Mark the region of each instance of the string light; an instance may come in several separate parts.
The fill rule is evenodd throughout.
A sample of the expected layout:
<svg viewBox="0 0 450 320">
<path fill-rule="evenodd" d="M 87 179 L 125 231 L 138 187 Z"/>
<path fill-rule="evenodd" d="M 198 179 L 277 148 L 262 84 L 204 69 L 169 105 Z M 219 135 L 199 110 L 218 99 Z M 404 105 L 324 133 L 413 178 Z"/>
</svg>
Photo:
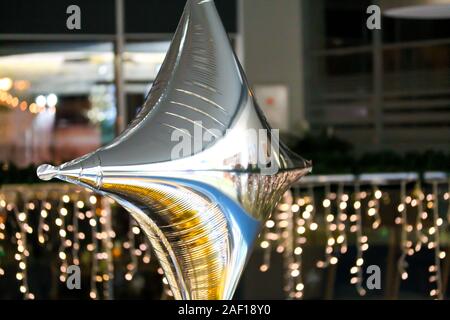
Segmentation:
<svg viewBox="0 0 450 320">
<path fill-rule="evenodd" d="M 444 201 L 446 201 L 448 202 L 447 211 L 447 222 L 450 227 L 450 178 L 447 183 L 448 184 L 448 188 L 447 192 L 444 193 L 443 197 Z"/>
<path fill-rule="evenodd" d="M 421 187 L 421 183 L 417 182 L 414 192 L 415 202 L 414 204 L 417 208 L 416 222 L 415 229 L 416 239 L 415 252 L 419 252 L 421 249 L 423 244 L 426 244 L 428 241 L 428 237 L 423 233 L 424 225 L 424 221 L 428 216 L 424 209 L 423 205 L 423 201 L 425 197 Z M 412 200 L 411 201 L 411 205 L 413 205 Z"/>
<path fill-rule="evenodd" d="M 372 188 L 373 192 L 373 196 L 371 200 L 369 200 L 368 205 L 368 210 L 367 212 L 368 216 L 373 218 L 372 227 L 374 230 L 378 229 L 381 223 L 381 218 L 379 213 L 380 209 L 380 199 L 382 198 L 383 194 L 381 190 L 375 185 Z"/>
<path fill-rule="evenodd" d="M 93 213 L 95 213 L 96 207 L 93 206 L 90 211 L 86 213 L 89 219 L 89 224 L 91 228 L 91 242 L 87 246 L 87 250 L 92 252 L 92 261 L 90 283 L 90 295 L 89 293 L 90 298 L 94 300 L 98 300 L 99 298 L 97 284 L 97 279 L 101 279 L 103 278 L 98 278 L 99 262 L 98 238 L 97 227 L 97 215 Z"/>
<path fill-rule="evenodd" d="M 398 261 L 398 271 L 400 275 L 402 280 L 406 280 L 408 277 L 406 257 L 408 254 L 409 249 L 411 249 L 411 245 L 408 239 L 408 232 L 413 231 L 408 229 L 407 213 L 406 202 L 406 181 L 401 181 L 400 186 L 400 203 L 397 208 L 399 215 L 396 219 L 395 223 L 401 225 L 401 249 L 402 253 Z"/>
<path fill-rule="evenodd" d="M 339 183 L 338 190 L 337 198 L 338 204 L 338 209 L 337 222 L 338 236 L 336 240 L 337 245 L 340 247 L 339 250 L 341 254 L 345 254 L 348 249 L 347 237 L 346 233 L 347 217 L 346 210 L 348 205 L 347 204 L 349 197 L 348 195 L 344 193 L 344 185 Z"/>
<path fill-rule="evenodd" d="M 332 232 L 336 230 L 336 224 L 333 223 L 335 218 L 331 210 L 332 203 L 331 200 L 335 195 L 331 193 L 331 187 L 328 183 L 325 187 L 325 198 L 322 203 L 324 210 L 325 224 L 326 240 L 327 238 L 325 249 L 325 261 L 320 260 L 315 264 L 319 268 L 325 268 L 332 264 L 337 264 L 337 258 L 333 256 L 334 250 L 334 245 L 335 241 Z"/>
<path fill-rule="evenodd" d="M 377 230 L 381 225 L 380 207 L 382 199 L 387 199 L 385 203 L 392 203 L 388 193 L 383 192 L 376 184 L 372 184 L 370 192 L 360 190 L 359 184 L 356 180 L 353 194 L 346 193 L 344 189 L 344 183 L 337 183 L 337 193 L 331 192 L 331 183 L 324 184 L 325 191 L 319 211 L 314 206 L 308 207 L 315 199 L 311 190 L 315 185 L 308 183 L 306 196 L 297 195 L 292 203 L 289 199 L 290 195 L 286 195 L 278 207 L 273 219 L 269 219 L 263 231 L 260 245 L 264 253 L 263 262 L 259 268 L 263 273 L 270 268 L 270 250 L 275 246 L 277 252 L 283 254 L 285 269 L 285 289 L 290 299 L 303 297 L 304 285 L 301 272 L 303 247 L 296 242 L 307 243 L 308 228 L 316 219 L 317 212 L 322 214 L 326 233 L 325 252 L 325 259 L 318 261 L 316 266 L 322 269 L 339 262 L 339 254 L 346 253 L 347 225 L 350 233 L 355 233 L 356 256 L 354 265 L 350 269 L 351 278 L 350 282 L 355 285 L 360 295 L 366 295 L 366 290 L 363 286 L 364 253 L 369 249 L 369 238 L 363 231 L 363 221 L 367 215 L 372 229 Z M 419 182 L 412 194 L 407 194 L 407 180 L 400 180 L 400 201 L 394 205 L 398 214 L 394 222 L 401 227 L 401 246 L 402 254 L 398 261 L 398 269 L 401 279 L 406 280 L 409 276 L 407 270 L 408 264 L 405 258 L 419 252 L 421 245 L 429 243 L 429 239 L 434 237 L 438 228 L 444 225 L 443 219 L 438 217 L 432 227 L 425 228 L 427 220 L 430 216 L 427 211 L 435 208 L 434 203 L 423 205 L 425 197 Z M 439 249 L 439 241 L 431 241 L 430 249 L 435 249 L 435 256 L 442 260 L 447 254 Z M 411 224 L 408 218 L 409 206 L 417 212 L 415 224 Z M 433 274 L 429 278 L 433 283 L 439 281 L 437 275 Z M 444 194 L 443 199 L 448 201 L 450 197 L 450 190 Z M 432 293 L 438 297 L 439 291 L 437 284 Z M 434 264 L 430 270 L 435 273 L 438 269 Z M 427 195 L 428 200 L 436 199 L 434 195 Z M 301 194 L 301 186 L 293 191 Z M 353 199 L 352 205 L 349 205 L 349 199 Z M 450 207 L 447 217 L 450 221 Z M 289 253 L 293 249 L 293 259 Z M 291 242 L 293 244 L 292 249 L 288 248 Z M 311 209 L 314 209 L 313 214 L 309 214 Z"/>
<path fill-rule="evenodd" d="M 42 113 L 47 111 L 52 113 L 56 112 L 55 106 L 48 106 L 48 108 L 45 107 L 45 103 L 43 106 L 40 98 L 39 102 L 39 106 L 36 102 L 30 103 L 26 100 L 22 100 L 18 97 L 4 90 L 0 90 L 0 105 L 6 106 L 7 108 L 19 110 L 25 112 L 29 112 L 32 114 Z"/>
<path fill-rule="evenodd" d="M 434 238 L 434 265 L 430 266 L 430 271 L 431 277 L 429 278 L 430 282 L 436 282 L 436 287 L 430 291 L 430 296 L 440 300 L 442 300 L 444 296 L 443 287 L 442 275 L 441 268 L 441 264 L 440 260 L 445 258 L 445 252 L 441 251 L 440 244 L 440 229 L 438 223 L 439 217 L 439 213 L 438 209 L 439 205 L 438 198 L 438 183 L 434 180 L 432 184 L 432 189 L 433 193 L 432 197 L 428 198 L 429 203 L 433 201 L 432 212 L 433 210 L 433 226 L 434 230 L 433 234 Z"/>
<path fill-rule="evenodd" d="M 137 270 L 138 266 L 138 258 L 136 254 L 136 236 L 141 232 L 135 220 L 130 217 L 129 228 L 127 235 L 128 235 L 128 240 L 123 244 L 125 249 L 127 249 L 129 253 L 130 260 L 126 267 L 125 279 L 128 281 L 132 280 Z"/>
<path fill-rule="evenodd" d="M 308 185 L 307 197 L 303 197 L 299 196 L 299 190 L 295 190 L 295 203 L 291 206 L 292 216 L 294 220 L 293 227 L 298 229 L 294 233 L 293 246 L 289 253 L 292 255 L 291 274 L 295 276 L 294 286 L 291 290 L 290 297 L 296 299 L 302 299 L 304 295 L 304 287 L 305 289 L 303 273 L 303 249 L 307 242 L 306 232 L 306 228 L 312 231 L 317 230 L 317 224 L 315 221 L 315 212 L 316 214 L 315 199 L 313 185 Z M 295 205 L 299 208 L 293 206 Z"/>
<path fill-rule="evenodd" d="M 294 214 L 292 210 L 293 205 L 298 213 L 300 210 L 300 205 L 298 209 L 294 205 L 294 200 L 292 192 L 288 191 L 284 196 L 284 204 L 289 204 L 285 207 L 281 206 L 280 211 L 278 215 L 281 234 L 281 242 L 280 246 L 284 250 L 279 250 L 283 255 L 283 259 L 285 271 L 285 284 L 284 289 L 289 299 L 299 298 L 300 294 L 296 294 L 296 283 L 302 279 L 298 280 L 295 278 L 301 277 L 300 265 L 296 262 L 296 258 L 293 252 L 296 230 Z"/>
<path fill-rule="evenodd" d="M 350 274 L 352 275 L 350 282 L 356 286 L 358 294 L 362 296 L 366 295 L 366 291 L 363 287 L 363 267 L 364 261 L 363 256 L 363 252 L 368 249 L 368 240 L 367 236 L 363 235 L 362 229 L 361 198 L 360 186 L 358 182 L 355 185 L 355 201 L 353 205 L 355 214 L 355 222 L 354 226 L 356 227 L 356 245 L 357 253 L 356 257 L 355 264 L 350 270 Z"/>
<path fill-rule="evenodd" d="M 18 270 L 16 274 L 16 278 L 20 283 L 19 287 L 19 291 L 23 294 L 24 299 L 30 300 L 34 299 L 34 294 L 30 292 L 28 282 L 28 275 L 27 260 L 29 253 L 27 243 L 27 233 L 29 233 L 27 221 L 28 206 L 24 206 L 24 212 L 19 212 L 18 207 L 14 205 L 10 207 L 14 214 L 16 223 L 19 231 L 15 233 L 15 240 L 17 247 L 17 251 L 15 255 L 18 265 Z"/>
<path fill-rule="evenodd" d="M 1 244 L 6 238 L 5 232 L 6 228 L 6 214 L 7 216 L 6 207 L 6 202 L 4 198 L 0 194 L 0 249 L 2 249 Z M 1 265 L 2 259 L 0 259 L 0 277 L 1 279 L 5 275 L 5 271 L 2 267 Z"/>
<path fill-rule="evenodd" d="M 27 258 L 29 254 L 27 247 L 27 235 L 33 234 L 33 228 L 28 222 L 29 211 L 33 210 L 39 213 L 37 229 L 37 238 L 40 245 L 46 245 L 51 231 L 49 221 L 53 221 L 56 227 L 55 232 L 59 241 L 57 256 L 60 262 L 59 277 L 61 281 L 66 281 L 68 261 L 75 265 L 79 264 L 79 255 L 80 245 L 79 241 L 85 239 L 85 234 L 79 231 L 78 220 L 85 220 L 86 214 L 90 219 L 85 221 L 95 221 L 94 225 L 97 225 L 95 217 L 89 209 L 85 214 L 82 210 L 86 209 L 85 196 L 89 197 L 91 193 L 81 192 L 77 189 L 56 187 L 57 190 L 64 189 L 63 194 L 56 197 L 56 206 L 52 205 L 51 197 L 55 195 L 55 190 L 49 191 L 43 186 L 40 186 L 34 195 L 38 202 L 23 200 L 23 206 L 15 203 L 7 204 L 4 193 L 0 193 L 0 222 L 6 217 L 2 212 L 12 212 L 16 219 L 17 231 L 13 232 L 12 241 L 16 244 L 17 250 L 14 256 L 18 267 L 15 277 L 19 282 L 19 291 L 23 294 L 25 299 L 33 299 L 34 295 L 28 290 L 27 263 Z M 99 295 L 96 286 L 91 287 L 90 298 L 100 298 L 109 299 L 113 298 L 111 281 L 113 278 L 114 268 L 111 251 L 113 244 L 112 239 L 116 236 L 111 226 L 111 203 L 102 197 L 98 212 L 103 216 L 98 219 L 98 225 L 103 231 L 96 234 L 93 238 L 101 240 L 104 251 L 92 255 L 92 262 L 95 267 L 99 260 L 106 261 L 106 268 L 102 268 L 104 272 L 94 277 L 97 282 L 101 279 L 103 287 L 103 295 Z M 23 195 L 19 198 L 16 193 L 29 194 L 21 187 L 15 187 L 14 191 L 9 191 L 15 202 L 19 203 L 21 199 L 25 199 Z M 0 223 L 0 234 L 5 234 L 6 220 Z M 91 251 L 95 249 L 93 244 L 89 243 L 86 248 Z M 1 268 L 0 276 L 4 276 L 4 270 Z M 73 198 L 78 200 L 71 201 L 70 190 Z M 95 202 L 91 197 L 88 203 Z M 22 206 L 23 210 L 19 211 Z"/>
<path fill-rule="evenodd" d="M 324 227 L 326 237 L 324 261 L 317 261 L 317 267 L 322 268 L 339 263 L 339 255 L 345 254 L 351 234 L 355 234 L 356 256 L 354 264 L 350 269 L 351 278 L 350 282 L 355 285 L 359 294 L 364 296 L 363 280 L 364 254 L 369 247 L 368 237 L 363 231 L 364 221 L 380 222 L 380 201 L 389 195 L 374 184 L 369 190 L 360 190 L 360 183 L 355 183 L 353 193 L 345 192 L 344 183 L 338 183 L 336 192 L 332 192 L 331 183 L 325 183 L 323 198 L 319 198 L 316 185 L 309 183 L 306 188 L 300 187 L 294 190 L 294 194 L 287 192 L 273 215 L 265 224 L 259 244 L 264 253 L 263 260 L 259 270 L 263 272 L 269 270 L 273 250 L 282 255 L 284 266 L 285 292 L 290 299 L 301 299 L 304 295 L 305 285 L 303 267 L 303 260 L 305 245 L 314 231 Z M 16 274 L 19 284 L 19 290 L 24 293 L 24 297 L 31 299 L 35 296 L 29 291 L 27 281 L 27 263 L 26 258 L 29 254 L 26 243 L 26 237 L 34 232 L 33 226 L 28 224 L 29 211 L 36 211 L 39 215 L 37 234 L 40 243 L 45 244 L 51 235 L 57 233 L 60 241 L 60 249 L 57 254 L 61 261 L 61 275 L 66 275 L 63 268 L 68 266 L 68 262 L 79 262 L 79 249 L 86 248 L 92 255 L 91 283 L 90 298 L 95 299 L 112 299 L 113 257 L 120 257 L 122 248 L 119 241 L 114 245 L 115 234 L 111 225 L 111 204 L 108 199 L 94 196 L 91 192 L 61 188 L 66 190 L 51 199 L 52 193 L 42 193 L 38 202 L 24 200 L 24 204 L 17 205 L 8 201 L 4 195 L 0 193 L 0 240 L 4 240 L 6 224 L 2 219 L 2 211 L 14 213 L 17 221 L 17 231 L 12 233 L 12 239 L 17 246 L 15 255 L 18 269 Z M 402 239 L 401 243 L 402 255 L 398 261 L 398 267 L 401 279 L 408 279 L 406 258 L 418 252 L 425 245 L 434 252 L 434 261 L 428 270 L 430 274 L 429 281 L 433 286 L 429 292 L 432 297 L 440 299 L 443 297 L 440 261 L 445 258 L 445 252 L 441 250 L 440 229 L 448 226 L 438 213 L 438 199 L 449 201 L 450 189 L 441 196 L 438 192 L 437 183 L 433 184 L 433 192 L 425 196 L 421 184 L 417 183 L 413 192 L 409 196 L 406 191 L 406 181 L 400 181 L 400 202 L 394 205 L 397 209 L 398 215 L 394 222 L 401 227 Z M 122 245 L 129 255 L 126 267 L 125 279 L 132 281 L 138 269 L 140 263 L 150 263 L 150 246 L 133 219 L 127 233 L 127 239 Z M 172 297 L 167 279 L 163 278 L 164 296 Z M 412 224 L 408 221 L 408 211 L 414 212 L 415 220 Z M 83 226 L 91 229 L 91 235 L 81 232 Z M 450 219 L 450 206 L 446 217 Z"/>
<path fill-rule="evenodd" d="M 58 250 L 58 254 L 60 261 L 60 273 L 59 278 L 61 282 L 65 282 L 67 278 L 66 272 L 67 274 L 68 263 L 66 249 L 68 247 L 68 243 L 66 241 L 67 232 L 65 229 L 67 212 L 67 208 L 65 208 L 65 204 L 67 204 L 70 200 L 69 195 L 65 195 L 58 201 L 57 212 L 57 217 L 55 220 L 55 224 L 58 228 L 58 232 L 60 239 L 60 244 Z"/>
</svg>

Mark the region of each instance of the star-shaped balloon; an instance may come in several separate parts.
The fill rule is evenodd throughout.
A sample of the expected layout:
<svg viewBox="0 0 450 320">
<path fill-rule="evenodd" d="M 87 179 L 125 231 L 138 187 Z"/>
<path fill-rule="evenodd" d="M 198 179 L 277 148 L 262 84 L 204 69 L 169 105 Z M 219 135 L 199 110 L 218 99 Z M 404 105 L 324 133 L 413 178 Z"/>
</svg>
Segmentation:
<svg viewBox="0 0 450 320">
<path fill-rule="evenodd" d="M 272 131 L 257 105 L 216 10 L 212 0 L 188 0 L 182 17 L 165 60 L 140 113 L 127 129 L 111 143 L 87 155 L 57 167 L 42 165 L 37 169 L 40 179 L 48 180 L 54 177 L 89 188 L 118 202 L 134 217 L 150 241 L 176 299 L 231 299 L 262 225 L 289 186 L 311 170 L 310 163 L 289 151 L 278 139 L 278 135 Z"/>
</svg>

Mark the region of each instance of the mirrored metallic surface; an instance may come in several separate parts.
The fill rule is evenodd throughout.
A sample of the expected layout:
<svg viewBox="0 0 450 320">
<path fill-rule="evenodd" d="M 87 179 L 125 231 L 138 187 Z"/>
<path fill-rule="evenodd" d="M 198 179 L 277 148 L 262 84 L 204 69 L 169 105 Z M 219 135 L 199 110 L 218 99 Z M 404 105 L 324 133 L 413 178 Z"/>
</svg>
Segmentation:
<svg viewBox="0 0 450 320">
<path fill-rule="evenodd" d="M 299 156 L 293 154 L 278 141 L 258 107 L 240 66 L 234 54 L 213 2 L 209 0 L 188 0 L 181 20 L 164 63 L 140 113 L 127 130 L 108 145 L 92 153 L 58 167 L 43 165 L 37 171 L 42 180 L 48 180 L 54 177 L 90 188 L 117 201 L 135 218 L 149 239 L 163 269 L 176 299 L 231 299 L 261 226 L 289 186 L 310 171 L 310 164 Z M 183 137 L 195 144 L 190 152 L 174 158 L 174 153 Z M 260 167 L 260 154 L 269 155 L 269 165 L 277 169 L 269 175 Z M 200 148 L 194 147 L 200 131 Z M 255 143 L 254 131 L 259 138 Z M 258 136 L 259 131 L 265 136 Z"/>
</svg>

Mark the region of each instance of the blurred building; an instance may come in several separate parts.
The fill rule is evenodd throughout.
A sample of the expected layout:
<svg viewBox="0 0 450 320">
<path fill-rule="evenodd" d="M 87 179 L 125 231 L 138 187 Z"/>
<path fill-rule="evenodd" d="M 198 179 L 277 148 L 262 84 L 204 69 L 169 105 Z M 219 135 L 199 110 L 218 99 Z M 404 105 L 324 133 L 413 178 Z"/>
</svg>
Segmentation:
<svg viewBox="0 0 450 320">
<path fill-rule="evenodd" d="M 216 0 L 216 4 L 261 105 L 274 127 L 294 136 L 301 136 L 306 133 L 335 135 L 354 144 L 358 152 L 389 149 L 399 151 L 448 150 L 450 143 L 450 22 L 445 1 L 434 0 L 412 1 L 328 0 L 304 1 L 245 0 L 225 1 Z M 66 30 L 66 7 L 74 2 L 49 0 L 46 6 L 21 0 L 1 3 L 0 18 L 0 78 L 14 79 L 17 90 L 12 92 L 30 104 L 40 95 L 57 94 L 61 109 L 71 109 L 73 114 L 64 117 L 59 110 L 52 124 L 57 129 L 76 121 L 79 128 L 90 125 L 101 129 L 87 129 L 87 136 L 97 136 L 91 143 L 92 148 L 111 138 L 114 130 L 102 124 L 108 118 L 110 127 L 116 120 L 116 101 L 117 69 L 113 60 L 119 48 L 123 54 L 123 79 L 127 110 L 119 120 L 133 118 L 162 62 L 185 1 L 153 1 L 124 0 L 124 35 L 116 35 L 115 0 L 75 1 L 82 10 L 82 30 Z M 381 30 L 368 30 L 366 23 L 371 14 L 366 9 L 375 3 L 383 9 Z M 85 99 L 85 107 L 69 102 L 77 98 Z M 71 106 L 64 107 L 66 99 Z"/>
</svg>

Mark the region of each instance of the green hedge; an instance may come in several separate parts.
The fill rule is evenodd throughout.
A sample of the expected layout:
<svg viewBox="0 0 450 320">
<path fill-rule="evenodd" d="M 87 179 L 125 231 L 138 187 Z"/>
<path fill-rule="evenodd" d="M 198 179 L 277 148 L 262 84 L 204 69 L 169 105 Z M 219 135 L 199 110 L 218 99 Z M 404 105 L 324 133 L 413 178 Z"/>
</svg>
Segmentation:
<svg viewBox="0 0 450 320">
<path fill-rule="evenodd" d="M 411 171 L 420 173 L 427 171 L 439 171 L 450 172 L 450 145 L 448 152 L 429 150 L 421 152 L 408 152 L 403 154 L 385 150 L 385 151 L 366 153 L 359 155 L 355 152 L 353 146 L 348 142 L 339 139 L 335 137 L 328 137 L 324 135 L 318 136 L 309 135 L 302 139 L 295 141 L 291 141 L 290 146 L 293 150 L 305 158 L 313 161 L 313 174 L 325 174 L 348 173 L 358 174 L 363 173 L 386 172 L 407 172 Z"/>
</svg>

